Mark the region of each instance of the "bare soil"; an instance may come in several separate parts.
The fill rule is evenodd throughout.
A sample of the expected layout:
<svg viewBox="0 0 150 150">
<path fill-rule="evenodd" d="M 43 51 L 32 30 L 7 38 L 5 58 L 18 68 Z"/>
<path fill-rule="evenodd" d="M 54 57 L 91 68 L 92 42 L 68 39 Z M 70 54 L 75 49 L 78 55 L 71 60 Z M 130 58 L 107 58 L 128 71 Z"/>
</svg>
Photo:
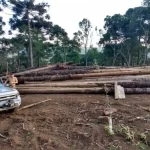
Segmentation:
<svg viewBox="0 0 150 150">
<path fill-rule="evenodd" d="M 111 107 L 115 108 L 119 110 L 112 115 L 113 119 L 113 125 L 114 135 L 110 135 L 105 129 L 108 124 L 107 120 L 99 120 L 98 117 L 103 115 L 104 109 L 108 107 L 108 102 L 105 95 L 68 95 L 59 94 L 55 95 L 22 95 L 22 106 L 23 106 L 37 102 L 51 98 L 52 100 L 49 102 L 44 103 L 31 108 L 18 111 L 14 113 L 4 112 L 0 114 L 0 149 L 3 150 L 120 150 L 132 150 L 143 149 L 147 150 L 150 149 L 150 112 L 143 109 L 139 106 L 150 108 L 150 95 L 128 95 L 126 99 L 117 101 L 112 97 L 110 95 L 109 99 L 111 103 Z M 130 131 L 127 133 L 134 133 L 132 139 L 127 141 L 128 135 L 122 132 L 120 127 L 123 123 L 125 128 L 129 127 Z"/>
</svg>

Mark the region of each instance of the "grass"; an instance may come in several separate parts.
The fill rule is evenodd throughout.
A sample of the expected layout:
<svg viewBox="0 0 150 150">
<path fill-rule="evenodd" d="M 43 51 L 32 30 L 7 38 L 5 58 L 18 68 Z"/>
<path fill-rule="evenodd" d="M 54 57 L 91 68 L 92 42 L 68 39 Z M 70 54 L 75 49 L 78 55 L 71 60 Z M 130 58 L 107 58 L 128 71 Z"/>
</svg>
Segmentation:
<svg viewBox="0 0 150 150">
<path fill-rule="evenodd" d="M 127 141 L 134 142 L 135 136 L 135 132 L 132 130 L 131 130 L 129 126 L 121 125 L 120 125 L 117 130 L 117 131 L 125 137 Z"/>
</svg>

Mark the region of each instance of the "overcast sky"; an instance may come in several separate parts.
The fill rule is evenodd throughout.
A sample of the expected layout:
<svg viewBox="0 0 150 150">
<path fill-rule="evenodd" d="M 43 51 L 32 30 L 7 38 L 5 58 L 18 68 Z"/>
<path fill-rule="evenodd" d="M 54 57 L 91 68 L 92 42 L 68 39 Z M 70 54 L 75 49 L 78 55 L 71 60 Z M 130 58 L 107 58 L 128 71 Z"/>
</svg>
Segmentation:
<svg viewBox="0 0 150 150">
<path fill-rule="evenodd" d="M 104 19 L 107 15 L 111 15 L 111 16 L 117 13 L 123 14 L 130 8 L 136 7 L 141 5 L 142 1 L 143 0 L 34 0 L 37 2 L 48 2 L 50 5 L 50 14 L 52 22 L 59 25 L 65 29 L 69 35 L 69 37 L 72 37 L 74 32 L 78 31 L 79 28 L 78 23 L 84 18 L 86 18 L 90 20 L 93 26 L 93 27 L 98 26 L 98 28 L 102 28 L 104 24 Z M 94 36 L 94 41 L 96 41 L 96 36 Z M 8 17 L 7 15 L 4 16 Z"/>
<path fill-rule="evenodd" d="M 113 15 L 117 13 L 119 13 L 123 14 L 130 8 L 136 7 L 141 5 L 142 1 L 143 0 L 44 0 L 42 1 L 46 2 L 48 1 L 51 6 L 50 8 L 50 12 L 51 18 L 54 23 L 58 24 L 64 28 L 68 33 L 71 37 L 73 32 L 77 31 L 79 27 L 78 26 L 79 21 L 80 21 L 84 18 L 86 18 L 90 20 L 93 26 L 97 26 L 100 28 L 102 28 L 104 24 L 104 18 L 108 15 Z M 39 1 L 41 0 L 37 0 L 35 1 Z"/>
<path fill-rule="evenodd" d="M 51 19 L 54 23 L 59 25 L 65 29 L 69 35 L 69 37 L 72 37 L 74 32 L 78 31 L 79 28 L 78 23 L 84 18 L 86 18 L 90 20 L 93 26 L 93 27 L 98 26 L 98 28 L 103 28 L 104 23 L 104 19 L 107 15 L 111 15 L 111 16 L 117 13 L 123 14 L 130 8 L 141 6 L 142 0 L 43 0 L 43 2 L 48 2 L 50 5 L 50 13 Z M 94 46 L 96 42 L 97 42 L 98 38 L 95 34 L 93 38 Z M 37 2 L 41 2 L 41 0 L 36 0 Z"/>
</svg>

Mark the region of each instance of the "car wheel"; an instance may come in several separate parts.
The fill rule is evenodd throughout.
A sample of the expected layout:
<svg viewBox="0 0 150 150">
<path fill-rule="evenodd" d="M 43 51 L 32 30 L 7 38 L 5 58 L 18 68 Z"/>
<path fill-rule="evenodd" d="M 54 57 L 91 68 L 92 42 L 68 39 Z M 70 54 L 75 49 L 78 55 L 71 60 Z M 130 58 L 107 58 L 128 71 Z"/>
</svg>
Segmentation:
<svg viewBox="0 0 150 150">
<path fill-rule="evenodd" d="M 16 108 L 10 109 L 9 112 L 12 113 L 17 112 L 18 108 L 17 106 Z"/>
</svg>

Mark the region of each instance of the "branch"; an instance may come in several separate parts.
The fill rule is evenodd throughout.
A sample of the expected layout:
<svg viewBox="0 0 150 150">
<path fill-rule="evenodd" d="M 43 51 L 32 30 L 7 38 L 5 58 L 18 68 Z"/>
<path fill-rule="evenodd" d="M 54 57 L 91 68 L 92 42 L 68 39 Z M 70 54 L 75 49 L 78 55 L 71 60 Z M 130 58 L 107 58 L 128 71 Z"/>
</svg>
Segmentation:
<svg viewBox="0 0 150 150">
<path fill-rule="evenodd" d="M 35 106 L 46 102 L 51 101 L 51 99 L 47 99 L 49 100 L 44 100 L 40 102 L 35 103 L 22 107 L 19 109 L 17 110 L 19 111 L 25 109 L 30 108 Z"/>
</svg>

